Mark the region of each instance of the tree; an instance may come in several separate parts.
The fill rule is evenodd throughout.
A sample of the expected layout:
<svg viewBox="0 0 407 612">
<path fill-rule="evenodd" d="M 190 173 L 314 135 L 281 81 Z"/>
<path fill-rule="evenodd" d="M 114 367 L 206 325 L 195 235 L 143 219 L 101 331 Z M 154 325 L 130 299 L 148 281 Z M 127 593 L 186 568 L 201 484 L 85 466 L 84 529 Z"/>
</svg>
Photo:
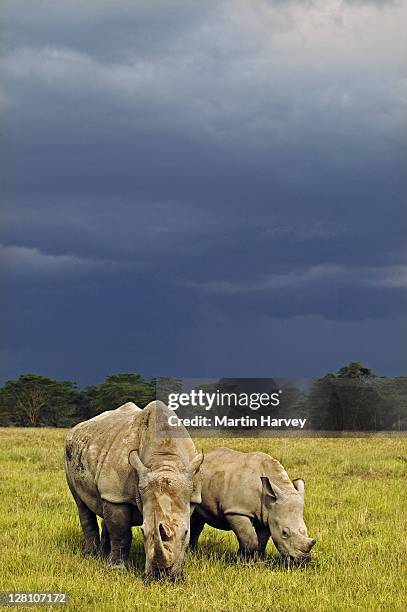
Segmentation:
<svg viewBox="0 0 407 612">
<path fill-rule="evenodd" d="M 280 418 L 309 418 L 307 397 L 303 391 L 291 384 L 285 385 L 282 386 L 282 393 L 280 397 L 280 403 L 279 410 L 274 412 Z"/>
<path fill-rule="evenodd" d="M 375 379 L 376 378 L 371 369 L 364 366 L 359 362 L 351 362 L 338 371 L 335 387 L 344 418 L 344 429 L 351 430 L 362 430 L 375 429 L 377 425 L 375 406 L 377 403 Z"/>
<path fill-rule="evenodd" d="M 316 381 L 312 386 L 309 398 L 310 407 L 312 412 L 312 424 L 314 429 L 320 429 L 342 431 L 350 430 L 357 431 L 378 431 L 405 430 L 407 426 L 407 377 L 381 377 L 374 374 L 371 369 L 365 367 L 359 362 L 351 362 L 339 370 L 337 375 L 331 373 Z"/>
<path fill-rule="evenodd" d="M 359 362 L 351 362 L 339 369 L 337 374 L 329 373 L 314 383 L 311 389 L 309 400 L 311 410 L 313 427 L 317 429 L 334 430 L 338 431 L 375 428 L 375 420 L 372 416 L 374 389 L 373 383 L 375 376 L 371 369 L 364 366 Z"/>
<path fill-rule="evenodd" d="M 343 430 L 344 426 L 343 407 L 340 403 L 336 390 L 335 385 L 337 379 L 335 374 L 329 373 L 314 382 L 311 388 L 308 401 L 310 405 L 311 423 L 313 429 L 322 430 Z"/>
<path fill-rule="evenodd" d="M 154 397 L 159 400 L 167 404 L 168 402 L 169 395 L 173 393 L 180 393 L 182 390 L 182 380 L 178 378 L 174 377 L 159 377 L 151 379 L 150 383 L 154 391 Z"/>
<path fill-rule="evenodd" d="M 372 382 L 372 386 L 375 394 L 374 401 L 371 402 L 371 408 L 374 418 L 375 429 L 380 430 L 397 430 L 399 431 L 407 429 L 407 377 L 401 376 L 399 377 L 375 377 Z"/>
<path fill-rule="evenodd" d="M 366 368 L 359 362 L 351 362 L 343 367 L 338 371 L 337 377 L 341 379 L 348 379 L 365 380 L 375 376 L 370 368 Z"/>
<path fill-rule="evenodd" d="M 67 426 L 75 420 L 76 404 L 78 393 L 75 382 L 67 381 L 59 381 L 35 374 L 25 374 L 14 380 L 6 381 L 0 391 L 0 411 L 4 424 L 37 427 L 41 425 L 62 426 Z"/>
<path fill-rule="evenodd" d="M 136 373 L 116 373 L 108 376 L 103 383 L 85 388 L 84 392 L 89 402 L 92 415 L 98 414 L 104 411 L 114 409 L 127 402 L 133 402 L 141 408 L 145 407 L 148 403 L 154 399 L 155 393 L 154 386 L 150 383 L 145 381 L 141 375 Z"/>
</svg>

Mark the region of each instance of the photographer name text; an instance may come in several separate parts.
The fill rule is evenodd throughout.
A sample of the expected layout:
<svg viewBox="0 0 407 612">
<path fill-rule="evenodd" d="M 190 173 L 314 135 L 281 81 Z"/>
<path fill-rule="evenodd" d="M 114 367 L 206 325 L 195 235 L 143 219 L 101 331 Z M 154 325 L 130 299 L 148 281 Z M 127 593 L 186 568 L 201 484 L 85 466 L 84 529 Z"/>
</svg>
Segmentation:
<svg viewBox="0 0 407 612">
<path fill-rule="evenodd" d="M 186 427 L 198 428 L 203 427 L 229 427 L 233 428 L 248 427 L 284 428 L 296 428 L 303 429 L 307 420 L 306 418 L 274 418 L 270 416 L 262 416 L 258 418 L 251 416 L 245 416 L 233 418 L 226 416 L 217 416 L 211 417 L 198 415 L 188 418 L 181 418 L 174 414 L 167 419 L 170 426 L 176 426 L 183 425 Z"/>
</svg>

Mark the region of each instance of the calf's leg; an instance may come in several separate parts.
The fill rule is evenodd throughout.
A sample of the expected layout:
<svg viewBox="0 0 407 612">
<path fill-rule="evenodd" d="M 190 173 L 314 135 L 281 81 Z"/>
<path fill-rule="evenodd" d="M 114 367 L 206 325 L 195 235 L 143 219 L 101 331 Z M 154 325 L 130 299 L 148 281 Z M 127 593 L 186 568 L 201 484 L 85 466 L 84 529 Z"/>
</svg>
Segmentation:
<svg viewBox="0 0 407 612">
<path fill-rule="evenodd" d="M 266 549 L 267 543 L 270 537 L 270 533 L 268 527 L 262 526 L 258 526 L 260 527 L 256 527 L 256 531 L 259 544 L 259 553 L 261 558 L 264 558 L 265 556 Z"/>
<path fill-rule="evenodd" d="M 260 547 L 258 537 L 255 529 L 250 519 L 247 517 L 239 515 L 227 515 L 227 520 L 231 528 L 237 537 L 239 544 L 239 553 L 248 557 L 257 557 L 260 552 Z"/>
<path fill-rule="evenodd" d="M 133 509 L 131 505 L 127 504 L 116 504 L 105 501 L 103 503 L 103 516 L 107 531 L 110 537 L 110 544 L 109 565 L 113 568 L 122 568 L 127 567 L 129 563 L 128 558 L 132 540 L 132 533 L 131 529 Z"/>
<path fill-rule="evenodd" d="M 205 520 L 198 514 L 196 509 L 191 516 L 190 523 L 190 539 L 189 546 L 191 550 L 196 550 L 198 542 L 199 537 L 202 531 L 205 524 Z"/>
</svg>

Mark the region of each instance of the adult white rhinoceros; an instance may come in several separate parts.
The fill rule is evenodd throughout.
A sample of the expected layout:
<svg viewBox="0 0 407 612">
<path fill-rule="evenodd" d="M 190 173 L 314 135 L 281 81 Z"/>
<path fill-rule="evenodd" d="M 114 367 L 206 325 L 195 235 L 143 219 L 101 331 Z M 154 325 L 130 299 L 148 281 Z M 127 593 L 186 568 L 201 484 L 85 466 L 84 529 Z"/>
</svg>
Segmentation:
<svg viewBox="0 0 407 612">
<path fill-rule="evenodd" d="M 310 560 L 310 552 L 316 541 L 307 536 L 307 529 L 303 519 L 304 499 L 304 481 L 300 479 L 291 481 L 282 465 L 275 459 L 262 452 L 243 453 L 226 448 L 219 448 L 205 454 L 205 462 L 202 468 L 202 500 L 191 518 L 191 547 L 195 549 L 200 534 L 206 522 L 217 529 L 233 530 L 239 542 L 239 551 L 246 555 L 264 556 L 267 543 L 270 536 L 279 552 L 284 556 L 298 562 Z"/>
<path fill-rule="evenodd" d="M 115 410 L 105 412 L 74 427 L 67 436 L 65 455 L 65 467 L 68 484 L 78 508 L 80 521 L 85 537 L 84 555 L 95 555 L 101 553 L 109 555 L 109 564 L 113 567 L 127 567 L 132 537 L 131 525 L 142 525 L 146 557 L 145 575 L 152 577 L 165 576 L 173 580 L 181 575 L 184 555 L 189 542 L 190 528 L 190 516 L 195 504 L 201 502 L 201 485 L 199 471 L 203 456 L 198 454 L 188 433 L 182 425 L 170 426 L 167 419 L 174 414 L 162 402 L 154 401 L 142 411 L 130 402 Z M 101 542 L 96 515 L 104 518 Z"/>
</svg>

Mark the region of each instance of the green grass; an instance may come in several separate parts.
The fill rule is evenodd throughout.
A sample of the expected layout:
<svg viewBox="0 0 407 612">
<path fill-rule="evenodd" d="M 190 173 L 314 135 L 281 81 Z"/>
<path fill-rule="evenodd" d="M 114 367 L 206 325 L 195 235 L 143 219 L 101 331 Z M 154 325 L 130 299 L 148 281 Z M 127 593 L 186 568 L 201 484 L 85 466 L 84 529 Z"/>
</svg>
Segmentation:
<svg viewBox="0 0 407 612">
<path fill-rule="evenodd" d="M 82 537 L 76 510 L 65 482 L 62 458 L 66 430 L 0 429 L 0 518 L 1 552 L 0 590 L 68 591 L 70 599 L 69 609 L 77 611 L 132 611 L 136 610 L 229 611 L 384 611 L 394 612 L 407 610 L 406 584 L 407 482 L 407 440 L 402 438 L 326 439 L 260 439 L 196 440 L 197 447 L 206 450 L 222 444 L 241 450 L 260 450 L 270 453 L 281 461 L 292 478 L 303 477 L 306 482 L 306 521 L 310 535 L 318 539 L 313 561 L 307 568 L 291 569 L 279 564 L 276 552 L 270 543 L 267 562 L 243 563 L 235 558 L 236 542 L 233 535 L 205 527 L 199 553 L 188 555 L 185 566 L 185 580 L 175 584 L 163 583 L 144 584 L 141 579 L 144 560 L 140 531 L 135 527 L 132 551 L 133 570 L 129 572 L 109 570 L 101 560 L 81 558 Z"/>
</svg>

